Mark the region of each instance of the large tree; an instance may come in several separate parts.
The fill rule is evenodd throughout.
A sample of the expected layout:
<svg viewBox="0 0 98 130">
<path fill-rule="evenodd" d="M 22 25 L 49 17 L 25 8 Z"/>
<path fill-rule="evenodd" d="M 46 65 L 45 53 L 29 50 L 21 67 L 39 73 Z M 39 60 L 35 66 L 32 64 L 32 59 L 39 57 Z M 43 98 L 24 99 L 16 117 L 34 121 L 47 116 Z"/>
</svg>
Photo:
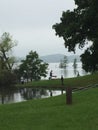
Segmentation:
<svg viewBox="0 0 98 130">
<path fill-rule="evenodd" d="M 13 41 L 12 37 L 9 33 L 5 32 L 5 34 L 4 32 L 0 38 L 0 66 L 2 70 L 7 69 L 8 70 L 12 70 L 12 68 L 15 62 L 15 58 L 12 54 L 11 52 L 12 52 L 13 47 L 17 45 L 15 41 Z"/>
<path fill-rule="evenodd" d="M 61 22 L 54 25 L 53 24 L 53 29 L 55 29 L 56 33 L 59 37 L 63 37 L 64 41 L 65 47 L 68 48 L 68 51 L 72 51 L 75 52 L 75 51 L 77 44 L 80 49 L 84 47 L 85 45 L 90 43 L 91 41 L 92 43 L 92 45 L 85 51 L 83 55 L 81 55 L 81 59 L 83 64 L 83 68 L 87 71 L 93 72 L 92 71 L 98 70 L 98 0 L 74 0 L 76 5 L 76 7 L 73 11 L 67 10 L 67 11 L 62 13 L 62 17 L 60 18 Z"/>
<path fill-rule="evenodd" d="M 46 77 L 48 64 L 43 62 L 40 58 L 39 60 L 39 56 L 35 50 L 34 52 L 32 51 L 31 50 L 24 60 L 22 60 L 22 64 L 21 62 L 19 69 L 19 72 L 21 75 L 22 76 L 25 78 L 26 78 L 28 79 L 26 80 L 31 79 L 32 82 L 32 79 L 37 80 L 41 78 L 42 76 L 45 77 Z"/>
<path fill-rule="evenodd" d="M 16 47 L 16 43 L 12 38 L 12 37 L 9 33 L 5 32 L 5 34 L 4 32 L 0 38 L 0 85 L 9 85 L 15 82 L 15 76 L 13 72 L 12 73 L 14 62 L 15 64 L 15 58 L 12 54 L 12 50 L 15 45 Z"/>
</svg>

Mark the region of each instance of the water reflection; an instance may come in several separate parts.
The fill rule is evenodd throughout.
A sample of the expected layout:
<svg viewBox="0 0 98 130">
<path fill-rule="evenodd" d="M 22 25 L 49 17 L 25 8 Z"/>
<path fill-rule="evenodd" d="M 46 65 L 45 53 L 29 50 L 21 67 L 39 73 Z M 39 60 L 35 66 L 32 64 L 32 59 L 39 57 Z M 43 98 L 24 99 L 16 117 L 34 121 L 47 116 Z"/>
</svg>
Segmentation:
<svg viewBox="0 0 98 130">
<path fill-rule="evenodd" d="M 2 87 L 1 89 L 0 87 L 0 104 L 4 104 L 11 103 L 19 102 L 28 100 L 33 99 L 45 98 L 53 96 L 59 95 L 65 92 L 66 91 L 56 90 L 51 90 L 41 89 L 35 88 L 37 89 L 28 88 L 14 89 L 8 88 L 10 89 L 6 89 Z"/>
<path fill-rule="evenodd" d="M 18 102 L 32 99 L 45 98 L 52 96 L 63 94 L 64 91 L 55 91 L 51 90 L 39 89 L 26 88 L 22 89 L 17 89 L 7 88 L 5 89 L 4 87 L 0 87 L 0 104 L 9 103 Z M 49 78 L 49 74 L 50 70 L 53 70 L 53 74 L 57 76 L 57 78 L 61 78 L 61 74 L 62 76 L 63 74 L 64 78 L 77 77 L 77 72 L 79 72 L 80 76 L 88 74 L 82 69 L 82 65 L 81 63 L 77 63 L 77 67 L 75 70 L 73 67 L 73 63 L 69 63 L 67 67 L 65 68 L 67 69 L 63 69 L 59 68 L 59 63 L 50 63 L 49 66 L 48 70 L 48 74 L 46 78 L 47 79 Z"/>
<path fill-rule="evenodd" d="M 26 100 L 32 99 L 36 99 L 41 98 L 44 94 L 44 96 L 48 96 L 48 94 L 47 90 L 43 89 L 36 89 L 28 88 L 24 88 L 19 90 L 22 97 Z"/>
<path fill-rule="evenodd" d="M 15 88 L 7 87 L 6 88 L 4 86 L 0 87 L 0 104 L 9 103 L 10 100 L 10 102 L 13 101 L 14 97 L 14 92 L 15 94 L 16 90 Z"/>
</svg>

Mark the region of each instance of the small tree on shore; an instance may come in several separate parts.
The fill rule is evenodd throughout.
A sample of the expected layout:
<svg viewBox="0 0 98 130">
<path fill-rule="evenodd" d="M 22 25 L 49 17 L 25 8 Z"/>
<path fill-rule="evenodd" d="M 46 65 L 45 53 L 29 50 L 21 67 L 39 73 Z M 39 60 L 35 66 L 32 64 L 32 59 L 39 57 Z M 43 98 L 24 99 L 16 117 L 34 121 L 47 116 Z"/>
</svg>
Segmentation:
<svg viewBox="0 0 98 130">
<path fill-rule="evenodd" d="M 75 57 L 73 64 L 73 68 L 76 69 L 77 69 L 77 59 Z"/>
<path fill-rule="evenodd" d="M 38 80 L 41 79 L 42 75 L 44 77 L 46 77 L 48 64 L 43 62 L 40 58 L 39 60 L 39 56 L 35 50 L 34 52 L 32 51 L 31 50 L 24 60 L 22 60 L 22 62 L 19 67 L 19 73 L 20 73 L 22 77 L 26 78 L 28 80 L 29 78 L 32 82 L 33 78 L 34 80 Z"/>
<path fill-rule="evenodd" d="M 65 57 L 60 61 L 60 63 L 59 67 L 62 68 L 66 68 L 67 64 L 68 61 L 67 56 L 63 56 Z"/>
</svg>

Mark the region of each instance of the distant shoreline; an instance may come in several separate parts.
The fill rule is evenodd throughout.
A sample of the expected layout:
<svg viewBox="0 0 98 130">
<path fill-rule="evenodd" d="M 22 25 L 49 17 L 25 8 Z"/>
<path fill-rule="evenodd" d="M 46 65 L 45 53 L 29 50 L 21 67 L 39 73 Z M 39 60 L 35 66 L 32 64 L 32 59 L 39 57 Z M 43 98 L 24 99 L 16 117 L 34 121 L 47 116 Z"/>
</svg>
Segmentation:
<svg viewBox="0 0 98 130">
<path fill-rule="evenodd" d="M 51 54 L 53 55 L 40 56 L 40 60 L 41 59 L 45 62 L 49 63 L 53 63 L 60 62 L 62 59 L 63 61 L 63 59 L 65 55 L 61 54 Z M 68 60 L 68 63 L 73 62 L 74 62 L 74 59 L 77 59 L 77 62 L 80 62 L 80 56 L 78 55 L 69 55 L 71 56 L 66 56 Z"/>
</svg>

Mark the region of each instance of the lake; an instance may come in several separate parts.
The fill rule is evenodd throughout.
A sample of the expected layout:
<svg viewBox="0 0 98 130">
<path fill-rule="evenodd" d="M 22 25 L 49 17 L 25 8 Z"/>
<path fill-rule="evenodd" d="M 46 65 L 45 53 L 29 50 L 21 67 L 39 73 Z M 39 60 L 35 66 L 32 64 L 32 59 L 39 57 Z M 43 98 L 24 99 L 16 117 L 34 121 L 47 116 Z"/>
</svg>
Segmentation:
<svg viewBox="0 0 98 130">
<path fill-rule="evenodd" d="M 62 74 L 64 78 L 77 77 L 77 76 L 79 72 L 80 77 L 81 76 L 88 74 L 82 69 L 82 63 L 81 62 L 77 62 L 77 68 L 75 69 L 74 70 L 73 63 L 68 63 L 66 68 L 59 68 L 59 64 L 61 63 L 51 63 L 49 64 L 47 77 L 44 79 L 48 79 L 50 74 L 51 69 L 53 71 L 53 75 L 58 77 L 55 78 L 61 78 L 61 76 Z"/>
<path fill-rule="evenodd" d="M 54 96 L 62 94 L 63 92 L 58 90 L 56 91 L 52 90 L 38 89 L 34 89 L 30 88 L 26 89 L 27 88 L 21 89 L 13 89 L 9 91 L 9 90 L 10 89 L 6 90 L 3 88 L 4 89 L 0 89 L 0 104 L 3 104 L 12 103 L 24 101 L 32 99 L 45 98 L 52 96 Z M 81 76 L 84 75 L 88 74 L 82 69 L 82 65 L 79 61 L 79 63 L 77 63 L 77 67 L 75 70 L 73 67 L 73 63 L 69 63 L 66 68 L 67 69 L 63 69 L 59 68 L 59 63 L 50 63 L 47 71 L 48 71 L 47 77 L 45 78 L 41 78 L 44 79 L 49 79 L 49 75 L 51 70 L 53 71 L 53 75 L 57 77 L 54 78 L 60 78 L 62 74 L 64 78 L 77 77 L 78 71 Z"/>
</svg>

